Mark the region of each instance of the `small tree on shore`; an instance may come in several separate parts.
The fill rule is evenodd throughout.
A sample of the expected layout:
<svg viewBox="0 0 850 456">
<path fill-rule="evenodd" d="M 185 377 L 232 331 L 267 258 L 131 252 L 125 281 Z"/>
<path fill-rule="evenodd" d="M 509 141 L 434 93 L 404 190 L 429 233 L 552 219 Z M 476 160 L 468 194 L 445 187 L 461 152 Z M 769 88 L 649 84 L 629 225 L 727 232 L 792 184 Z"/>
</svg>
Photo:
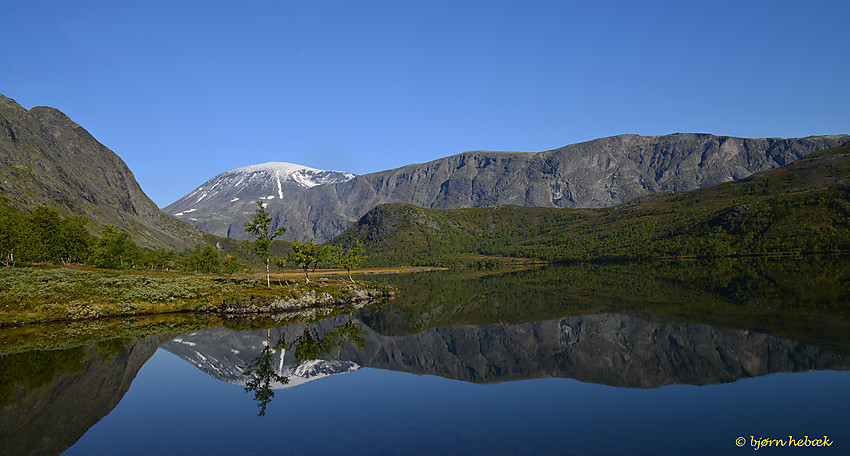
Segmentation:
<svg viewBox="0 0 850 456">
<path fill-rule="evenodd" d="M 346 269 L 350 282 L 355 283 L 351 275 L 351 270 L 357 268 L 362 259 L 361 255 L 363 251 L 363 244 L 358 241 L 355 246 L 346 250 L 341 246 L 335 246 L 333 249 L 333 260 L 336 265 L 341 268 Z"/>
<path fill-rule="evenodd" d="M 258 206 L 252 223 L 245 222 L 244 227 L 246 232 L 255 236 L 254 241 L 245 241 L 251 251 L 257 255 L 265 262 L 267 275 L 267 286 L 270 287 L 270 246 L 273 239 L 284 234 L 287 228 L 281 227 L 276 230 L 272 231 L 271 226 L 272 218 L 265 209 L 264 205 L 261 201 L 257 201 Z"/>
<path fill-rule="evenodd" d="M 297 241 L 292 244 L 293 253 L 290 255 L 289 259 L 300 269 L 304 271 L 306 280 L 309 284 L 310 281 L 308 272 L 311 266 L 319 261 L 320 250 L 318 246 L 314 244 L 311 239 L 310 241 L 303 243 Z"/>
</svg>

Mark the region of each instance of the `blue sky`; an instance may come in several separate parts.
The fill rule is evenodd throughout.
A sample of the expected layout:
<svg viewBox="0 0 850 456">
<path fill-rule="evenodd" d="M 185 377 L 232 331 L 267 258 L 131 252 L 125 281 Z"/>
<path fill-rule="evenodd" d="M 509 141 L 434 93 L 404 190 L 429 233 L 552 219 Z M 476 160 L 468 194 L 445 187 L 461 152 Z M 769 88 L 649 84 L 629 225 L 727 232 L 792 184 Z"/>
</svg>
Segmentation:
<svg viewBox="0 0 850 456">
<path fill-rule="evenodd" d="M 161 207 L 171 203 L 216 174 L 237 167 L 273 160 L 363 174 L 444 157 L 469 150 L 539 151 L 624 132 L 651 135 L 679 132 L 698 132 L 747 137 L 782 137 L 850 133 L 850 39 L 845 33 L 850 1 L 625 2 L 607 1 L 298 1 L 277 1 L 21 2 L 2 6 L 0 92 L 28 108 L 45 104 L 62 110 L 125 160 L 148 195 Z"/>
</svg>

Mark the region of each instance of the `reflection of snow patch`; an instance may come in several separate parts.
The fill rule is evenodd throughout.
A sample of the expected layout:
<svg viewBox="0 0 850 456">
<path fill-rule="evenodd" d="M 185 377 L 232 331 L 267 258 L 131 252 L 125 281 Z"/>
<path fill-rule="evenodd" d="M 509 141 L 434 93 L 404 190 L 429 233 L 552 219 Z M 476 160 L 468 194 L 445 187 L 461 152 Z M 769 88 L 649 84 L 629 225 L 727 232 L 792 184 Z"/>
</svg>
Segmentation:
<svg viewBox="0 0 850 456">
<path fill-rule="evenodd" d="M 230 349 L 231 353 L 238 355 L 240 352 L 241 351 L 234 349 Z"/>
<path fill-rule="evenodd" d="M 230 200 L 231 204 L 233 202 L 239 201 L 238 200 L 241 198 L 237 197 L 235 197 Z"/>
<path fill-rule="evenodd" d="M 183 339 L 175 339 L 172 341 L 176 342 L 189 346 L 193 346 L 197 345 L 196 343 L 188 341 L 184 341 Z"/>
</svg>

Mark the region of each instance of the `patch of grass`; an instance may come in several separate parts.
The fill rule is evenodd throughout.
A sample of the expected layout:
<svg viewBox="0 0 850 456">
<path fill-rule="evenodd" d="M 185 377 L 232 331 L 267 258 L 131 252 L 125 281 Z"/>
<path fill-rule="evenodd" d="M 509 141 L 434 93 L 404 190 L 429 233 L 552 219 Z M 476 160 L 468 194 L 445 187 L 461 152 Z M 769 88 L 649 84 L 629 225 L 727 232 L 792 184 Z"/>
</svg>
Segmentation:
<svg viewBox="0 0 850 456">
<path fill-rule="evenodd" d="M 298 299 L 309 294 L 326 301 L 335 301 L 353 296 L 353 290 L 368 288 L 367 283 L 353 284 L 347 281 L 325 279 L 307 284 L 291 280 L 289 285 L 267 287 L 266 282 L 249 277 L 228 277 L 207 275 L 85 269 L 73 267 L 22 268 L 0 268 L 0 326 L 14 324 L 68 320 L 94 319 L 106 317 L 181 312 L 210 312 L 222 306 L 261 306 L 280 300 Z"/>
</svg>

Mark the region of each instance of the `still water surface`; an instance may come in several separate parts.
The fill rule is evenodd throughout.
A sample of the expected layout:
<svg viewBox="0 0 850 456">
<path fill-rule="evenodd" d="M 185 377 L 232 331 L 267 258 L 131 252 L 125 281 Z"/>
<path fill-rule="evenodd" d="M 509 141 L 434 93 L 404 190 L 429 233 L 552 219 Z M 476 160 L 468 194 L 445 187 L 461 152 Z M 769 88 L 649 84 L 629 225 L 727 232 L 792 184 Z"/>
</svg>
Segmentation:
<svg viewBox="0 0 850 456">
<path fill-rule="evenodd" d="M 832 445 L 826 448 L 760 448 L 758 454 L 849 454 L 850 446 L 847 413 L 850 408 L 850 353 L 847 334 L 847 261 L 829 260 L 809 264 L 758 262 L 752 264 L 666 265 L 649 274 L 626 266 L 556 268 L 497 275 L 422 274 L 376 278 L 395 283 L 402 291 L 394 302 L 344 315 L 263 329 L 239 331 L 220 327 L 122 340 L 117 346 L 102 343 L 61 352 L 78 358 L 83 370 L 68 368 L 45 386 L 14 386 L 15 398 L 5 400 L 0 417 L 1 454 L 133 455 L 172 454 L 561 454 L 753 454 L 751 436 L 783 440 L 828 437 Z M 245 366 L 266 362 L 269 388 L 246 389 Z M 33 352 L 5 356 L 6 366 L 48 356 Z M 258 393 L 275 393 L 266 403 Z"/>
</svg>

